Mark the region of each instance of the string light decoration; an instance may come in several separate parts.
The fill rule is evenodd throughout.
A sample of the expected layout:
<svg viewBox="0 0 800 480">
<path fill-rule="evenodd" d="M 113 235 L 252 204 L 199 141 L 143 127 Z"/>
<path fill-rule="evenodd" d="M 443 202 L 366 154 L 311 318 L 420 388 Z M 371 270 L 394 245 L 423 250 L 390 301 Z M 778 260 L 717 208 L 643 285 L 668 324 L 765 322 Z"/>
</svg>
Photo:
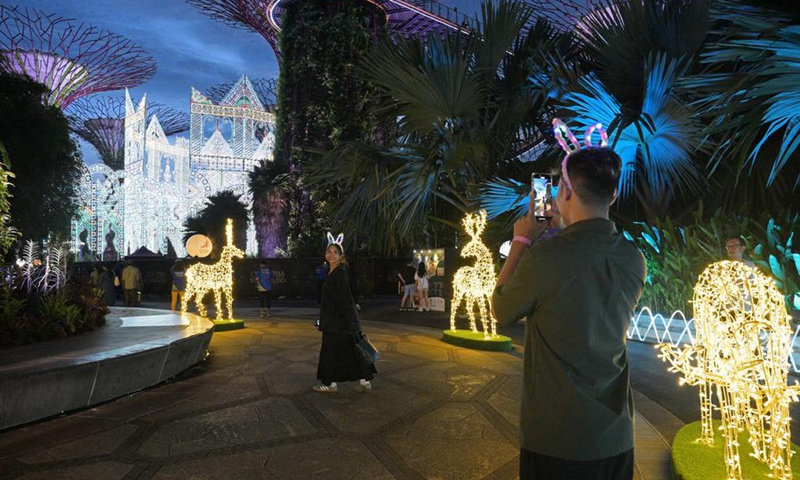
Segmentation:
<svg viewBox="0 0 800 480">
<path fill-rule="evenodd" d="M 464 302 L 472 333 L 478 333 L 476 322 L 475 308 L 477 307 L 482 326 L 485 339 L 497 338 L 496 327 L 496 320 L 491 312 L 491 297 L 496 284 L 496 276 L 492 252 L 481 242 L 481 236 L 486 226 L 487 214 L 486 210 L 481 210 L 476 214 L 468 214 L 462 221 L 465 230 L 471 238 L 460 252 L 463 258 L 476 257 L 475 265 L 460 267 L 453 277 L 453 296 L 450 321 L 451 331 L 456 332 L 456 312 L 459 306 Z"/>
<path fill-rule="evenodd" d="M 754 457 L 769 466 L 773 478 L 787 480 L 792 478 L 789 403 L 798 399 L 800 385 L 787 386 L 792 336 L 790 321 L 782 296 L 772 279 L 740 262 L 722 261 L 708 266 L 700 276 L 694 292 L 696 344 L 679 349 L 669 344 L 661 344 L 659 358 L 670 363 L 670 371 L 683 373 L 679 383 L 700 386 L 701 436 L 697 442 L 707 445 L 714 445 L 712 414 L 715 409 L 720 412 L 722 433 L 726 443 L 724 451 L 727 480 L 742 480 L 738 438 L 740 431 L 747 429 Z M 716 389 L 717 405 L 712 400 Z"/>
<path fill-rule="evenodd" d="M 195 264 L 187 269 L 185 275 L 186 281 L 185 300 L 182 304 L 182 313 L 186 313 L 189 302 L 194 301 L 200 315 L 206 317 L 207 313 L 202 301 L 203 297 L 210 292 L 214 292 L 216 311 L 216 321 L 224 320 L 222 312 L 222 294 L 226 297 L 228 320 L 233 321 L 232 270 L 232 258 L 243 258 L 244 252 L 233 245 L 233 220 L 228 218 L 226 228 L 226 236 L 227 244 L 223 247 L 220 259 L 217 263 L 209 265 L 205 264 Z"/>
</svg>

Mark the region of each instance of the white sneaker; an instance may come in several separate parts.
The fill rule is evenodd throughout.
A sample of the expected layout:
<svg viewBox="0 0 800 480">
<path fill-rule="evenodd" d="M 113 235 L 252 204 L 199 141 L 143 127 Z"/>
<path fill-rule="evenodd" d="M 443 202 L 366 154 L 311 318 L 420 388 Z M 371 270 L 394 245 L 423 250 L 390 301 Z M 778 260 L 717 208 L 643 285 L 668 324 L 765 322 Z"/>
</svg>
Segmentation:
<svg viewBox="0 0 800 480">
<path fill-rule="evenodd" d="M 312 388 L 315 392 L 324 393 L 330 393 L 337 392 L 338 388 L 337 384 L 334 382 L 329 385 L 320 384 L 318 385 L 313 386 Z"/>
<path fill-rule="evenodd" d="M 372 386 L 370 382 L 366 381 L 365 383 L 360 383 L 353 388 L 357 392 L 367 392 L 372 390 Z"/>
</svg>

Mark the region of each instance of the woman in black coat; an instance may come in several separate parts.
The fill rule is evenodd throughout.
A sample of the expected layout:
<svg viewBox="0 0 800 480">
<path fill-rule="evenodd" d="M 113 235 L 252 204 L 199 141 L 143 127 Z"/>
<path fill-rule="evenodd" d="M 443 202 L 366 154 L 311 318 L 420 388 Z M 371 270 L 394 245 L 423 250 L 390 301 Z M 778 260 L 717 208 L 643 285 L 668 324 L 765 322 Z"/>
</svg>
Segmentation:
<svg viewBox="0 0 800 480">
<path fill-rule="evenodd" d="M 349 285 L 344 254 L 341 246 L 334 242 L 326 248 L 325 259 L 331 267 L 323 285 L 319 324 L 319 328 L 322 332 L 322 341 L 316 378 L 322 383 L 313 387 L 314 392 L 338 392 L 337 382 L 359 381 L 356 391 L 367 391 L 372 389 L 370 381 L 376 372 L 374 364 L 367 365 L 363 363 L 356 344 L 361 328 L 354 300 Z"/>
</svg>

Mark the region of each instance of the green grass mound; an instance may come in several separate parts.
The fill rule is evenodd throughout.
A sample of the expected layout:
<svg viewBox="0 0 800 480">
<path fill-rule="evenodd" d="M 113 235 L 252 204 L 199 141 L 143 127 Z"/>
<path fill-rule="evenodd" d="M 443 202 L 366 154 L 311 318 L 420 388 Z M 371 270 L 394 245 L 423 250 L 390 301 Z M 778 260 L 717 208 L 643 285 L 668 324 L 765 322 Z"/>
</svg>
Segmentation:
<svg viewBox="0 0 800 480">
<path fill-rule="evenodd" d="M 461 347 L 479 350 L 492 351 L 511 351 L 513 347 L 510 337 L 499 335 L 495 338 L 485 339 L 482 332 L 474 333 L 468 330 L 458 330 L 454 331 L 448 330 L 444 330 L 442 340 L 447 343 Z"/>
<path fill-rule="evenodd" d="M 701 432 L 701 422 L 689 423 L 679 430 L 673 442 L 672 448 L 673 478 L 677 480 L 724 480 L 726 476 L 724 458 L 724 440 L 721 433 L 718 429 L 720 423 L 714 420 L 715 440 L 714 446 L 707 446 L 697 442 Z M 739 434 L 739 452 L 741 461 L 742 477 L 749 480 L 769 479 L 770 472 L 769 467 L 751 456 L 752 449 L 748 440 L 749 436 L 746 431 Z M 800 478 L 800 455 L 796 454 L 800 451 L 796 445 L 792 444 L 793 451 L 792 468 L 794 478 Z"/>
<path fill-rule="evenodd" d="M 245 324 L 243 320 L 232 319 L 234 320 L 212 320 L 215 325 L 215 331 L 217 332 L 224 331 L 241 329 L 245 328 Z"/>
</svg>

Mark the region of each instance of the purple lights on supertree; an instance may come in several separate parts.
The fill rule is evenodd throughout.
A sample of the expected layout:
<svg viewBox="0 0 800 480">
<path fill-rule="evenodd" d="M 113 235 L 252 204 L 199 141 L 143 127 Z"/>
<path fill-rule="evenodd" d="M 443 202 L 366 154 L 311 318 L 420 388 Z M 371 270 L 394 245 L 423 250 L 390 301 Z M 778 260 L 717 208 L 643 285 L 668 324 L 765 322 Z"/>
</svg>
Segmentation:
<svg viewBox="0 0 800 480">
<path fill-rule="evenodd" d="M 220 21 L 234 28 L 252 31 L 261 35 L 273 49 L 279 63 L 282 59 L 278 47 L 278 32 L 271 25 L 266 16 L 270 1 L 266 0 L 187 0 L 187 3 L 199 9 L 215 20 Z"/>
<path fill-rule="evenodd" d="M 44 84 L 50 91 L 45 103 L 64 108 L 77 99 L 93 93 L 116 90 L 140 85 L 152 77 L 156 70 L 156 63 L 143 49 L 128 39 L 99 28 L 32 9 L 0 6 L 0 68 L 6 71 L 25 75 L 37 82 Z"/>
<path fill-rule="evenodd" d="M 72 131 L 94 146 L 104 163 L 116 171 L 124 168 L 124 145 L 125 99 L 121 97 L 105 97 L 96 96 L 76 101 L 66 110 Z M 154 103 L 147 106 L 148 124 L 155 115 L 166 136 L 189 131 L 189 114 L 164 105 Z"/>
<path fill-rule="evenodd" d="M 257 78 L 250 81 L 263 106 L 265 107 L 267 111 L 274 112 L 275 104 L 277 100 L 277 80 L 272 78 Z M 209 87 L 204 93 L 206 97 L 215 103 L 219 104 L 225 96 L 229 93 L 236 83 L 235 81 Z"/>
</svg>

